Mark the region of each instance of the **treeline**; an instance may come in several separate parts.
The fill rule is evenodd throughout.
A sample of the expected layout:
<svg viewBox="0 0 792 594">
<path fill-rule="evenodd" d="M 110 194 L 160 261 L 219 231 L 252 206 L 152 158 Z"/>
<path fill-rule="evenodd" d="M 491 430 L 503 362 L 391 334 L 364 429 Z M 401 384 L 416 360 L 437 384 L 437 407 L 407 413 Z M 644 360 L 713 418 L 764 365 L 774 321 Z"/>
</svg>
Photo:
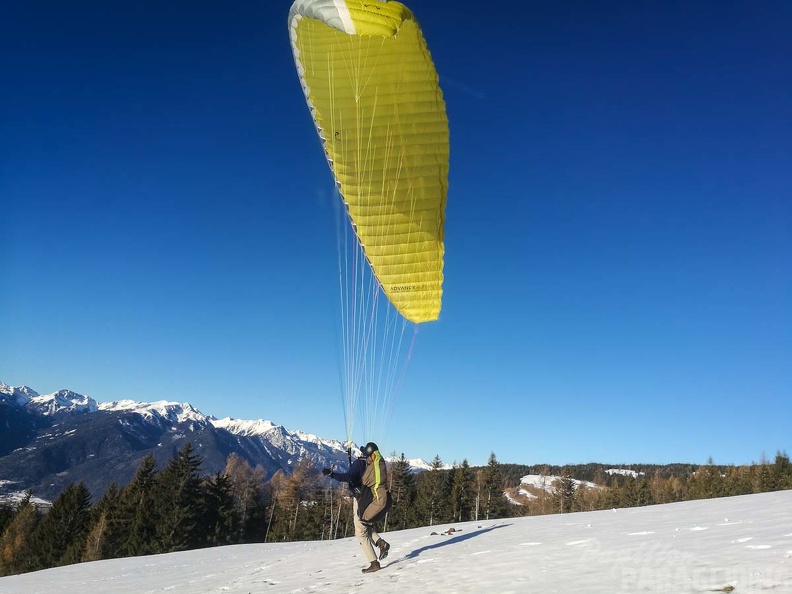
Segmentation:
<svg viewBox="0 0 792 594">
<path fill-rule="evenodd" d="M 334 539 L 353 536 L 352 502 L 345 486 L 324 478 L 309 462 L 300 462 L 289 477 L 280 472 L 266 481 L 263 469 L 254 468 L 235 454 L 229 456 L 225 470 L 213 476 L 203 476 L 200 459 L 189 443 L 160 470 L 151 456 L 144 459 L 130 483 L 120 488 L 113 484 L 94 504 L 84 484 L 69 485 L 47 510 L 41 510 L 28 497 L 16 506 L 0 506 L 0 575 L 8 575 L 78 562 L 159 553 L 230 544 Z M 792 466 L 786 454 L 779 453 L 773 463 L 736 467 L 705 465 L 685 473 L 668 472 L 666 466 L 636 477 L 606 474 L 601 466 L 592 468 L 590 477 L 580 476 L 569 467 L 522 467 L 500 464 L 492 453 L 486 467 L 471 468 L 466 460 L 446 470 L 439 456 L 433 460 L 431 470 L 414 474 L 403 455 L 389 466 L 388 480 L 394 504 L 379 529 L 385 531 L 473 520 L 489 520 L 515 516 L 595 510 L 753 493 L 792 488 Z M 517 505 L 519 480 L 513 473 L 518 467 L 525 474 L 559 475 L 551 492 L 540 491 Z M 582 486 L 576 479 L 592 481 L 596 487 Z"/>
<path fill-rule="evenodd" d="M 540 493 L 520 507 L 521 515 L 535 515 L 642 506 L 692 500 L 749 494 L 792 489 L 792 465 L 786 453 L 779 452 L 773 463 L 766 462 L 748 466 L 718 466 L 712 463 L 699 466 L 685 474 L 669 473 L 667 467 L 657 467 L 652 475 L 645 472 L 637 476 L 621 475 L 607 475 L 600 467 L 592 477 L 595 487 L 580 486 L 575 480 L 579 477 L 568 467 L 560 468 L 554 492 Z"/>
<path fill-rule="evenodd" d="M 31 501 L 30 493 L 14 508 L 0 508 L 0 575 L 8 575 L 85 561 L 160 553 L 233 543 L 258 542 L 263 539 L 267 502 L 261 469 L 253 469 L 236 455 L 230 456 L 224 472 L 206 478 L 200 474 L 201 461 L 188 443 L 162 470 L 157 470 L 153 455 L 144 459 L 129 484 L 120 489 L 112 483 L 106 493 L 92 506 L 90 492 L 82 483 L 68 485 L 48 510 L 42 510 Z"/>
<path fill-rule="evenodd" d="M 669 464 L 646 464 L 642 463 L 630 464 L 617 464 L 585 463 L 587 464 L 563 465 L 536 465 L 502 464 L 502 470 L 507 487 L 514 487 L 519 485 L 521 477 L 528 475 L 549 475 L 559 476 L 568 473 L 578 480 L 593 482 L 603 485 L 610 484 L 611 475 L 606 474 L 607 469 L 622 469 L 626 468 L 636 473 L 648 476 L 654 476 L 665 478 L 677 477 L 681 478 L 686 477 L 695 472 L 699 465 L 679 463 Z M 629 478 L 622 475 L 613 475 L 619 482 Z M 717 467 L 723 472 L 725 472 L 731 467 L 725 465 Z"/>
<path fill-rule="evenodd" d="M 346 486 L 326 479 L 309 462 L 300 462 L 289 477 L 279 471 L 266 482 L 263 469 L 252 467 L 235 454 L 230 455 L 225 470 L 213 476 L 202 476 L 200 458 L 189 443 L 162 470 L 157 469 L 153 456 L 145 457 L 130 483 L 120 488 L 114 484 L 93 505 L 89 491 L 82 483 L 68 485 L 48 509 L 40 509 L 28 496 L 16 506 L 0 506 L 0 575 L 10 575 L 80 562 L 177 551 L 229 544 L 296 541 L 353 537 L 352 502 Z M 389 484 L 395 502 L 380 529 L 390 530 L 472 519 L 504 517 L 510 510 L 503 496 L 503 480 L 494 454 L 487 468 L 474 470 L 465 462 L 448 472 L 439 458 L 435 459 L 431 470 L 415 475 L 404 456 L 390 465 Z"/>
</svg>

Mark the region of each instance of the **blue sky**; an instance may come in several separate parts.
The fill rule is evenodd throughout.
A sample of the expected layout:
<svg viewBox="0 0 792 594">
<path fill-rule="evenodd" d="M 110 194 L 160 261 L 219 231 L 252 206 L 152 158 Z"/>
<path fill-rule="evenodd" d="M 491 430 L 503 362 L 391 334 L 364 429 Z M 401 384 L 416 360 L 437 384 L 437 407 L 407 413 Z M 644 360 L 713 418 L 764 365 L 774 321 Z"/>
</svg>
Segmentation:
<svg viewBox="0 0 792 594">
<path fill-rule="evenodd" d="M 420 328 L 414 354 L 381 449 L 419 457 L 485 464 L 491 450 L 505 463 L 646 462 L 747 463 L 792 447 L 788 425 L 792 412 L 792 80 L 789 67 L 792 6 L 789 2 L 588 2 L 483 4 L 463 1 L 413 3 L 440 75 L 451 124 L 451 168 L 447 215 L 444 308 L 439 321 Z M 66 387 L 103 401 L 123 398 L 187 401 L 215 417 L 260 418 L 327 437 L 344 437 L 337 369 L 334 187 L 294 71 L 286 24 L 289 2 L 76 2 L 31 2 L 6 7 L 0 28 L 2 83 L 0 107 L 0 380 L 46 393 Z"/>
</svg>

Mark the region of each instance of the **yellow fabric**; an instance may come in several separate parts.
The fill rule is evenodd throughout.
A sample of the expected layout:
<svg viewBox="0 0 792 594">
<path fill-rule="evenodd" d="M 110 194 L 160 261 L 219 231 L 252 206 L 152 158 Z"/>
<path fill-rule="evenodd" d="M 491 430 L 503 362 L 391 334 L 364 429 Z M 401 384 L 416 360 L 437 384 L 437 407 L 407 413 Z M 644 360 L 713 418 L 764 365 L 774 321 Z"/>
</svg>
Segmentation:
<svg viewBox="0 0 792 594">
<path fill-rule="evenodd" d="M 357 34 L 348 34 L 316 18 L 296 18 L 291 23 L 295 59 L 308 102 L 331 167 L 360 242 L 382 289 L 396 309 L 408 320 L 419 323 L 437 319 L 441 309 L 444 245 L 444 227 L 449 155 L 449 134 L 445 105 L 435 69 L 421 31 L 411 12 L 402 3 L 373 0 L 335 0 L 330 6 L 345 5 Z M 309 2 L 301 0 L 294 5 L 301 8 Z M 328 0 L 315 0 L 325 6 Z"/>
<path fill-rule="evenodd" d="M 381 456 L 378 450 L 373 453 L 374 461 L 373 459 L 375 478 L 375 484 L 373 488 L 374 499 L 379 499 L 378 490 L 381 482 L 380 465 Z"/>
</svg>

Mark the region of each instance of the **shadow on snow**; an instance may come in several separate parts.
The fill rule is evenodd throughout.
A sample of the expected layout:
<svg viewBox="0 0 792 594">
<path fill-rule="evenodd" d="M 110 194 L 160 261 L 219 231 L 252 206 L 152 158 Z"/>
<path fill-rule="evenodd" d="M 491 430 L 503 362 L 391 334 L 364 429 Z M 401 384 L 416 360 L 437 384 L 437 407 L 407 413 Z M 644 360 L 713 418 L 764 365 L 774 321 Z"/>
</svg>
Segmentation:
<svg viewBox="0 0 792 594">
<path fill-rule="evenodd" d="M 389 564 L 390 565 L 394 565 L 402 561 L 413 559 L 417 557 L 424 552 L 442 547 L 459 543 L 478 536 L 496 529 L 508 526 L 510 524 L 501 524 L 485 528 L 476 530 L 469 533 L 463 534 L 429 545 L 420 548 Z"/>
</svg>

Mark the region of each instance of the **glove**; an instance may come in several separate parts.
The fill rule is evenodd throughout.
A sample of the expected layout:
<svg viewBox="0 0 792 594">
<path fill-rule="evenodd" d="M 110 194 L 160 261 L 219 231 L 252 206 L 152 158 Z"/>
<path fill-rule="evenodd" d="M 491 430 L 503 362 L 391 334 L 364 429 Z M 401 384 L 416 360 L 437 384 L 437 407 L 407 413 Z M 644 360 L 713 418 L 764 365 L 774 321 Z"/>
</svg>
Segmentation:
<svg viewBox="0 0 792 594">
<path fill-rule="evenodd" d="M 326 476 L 328 476 L 332 474 L 332 470 L 329 468 L 325 468 L 322 470 L 322 474 Z"/>
</svg>

